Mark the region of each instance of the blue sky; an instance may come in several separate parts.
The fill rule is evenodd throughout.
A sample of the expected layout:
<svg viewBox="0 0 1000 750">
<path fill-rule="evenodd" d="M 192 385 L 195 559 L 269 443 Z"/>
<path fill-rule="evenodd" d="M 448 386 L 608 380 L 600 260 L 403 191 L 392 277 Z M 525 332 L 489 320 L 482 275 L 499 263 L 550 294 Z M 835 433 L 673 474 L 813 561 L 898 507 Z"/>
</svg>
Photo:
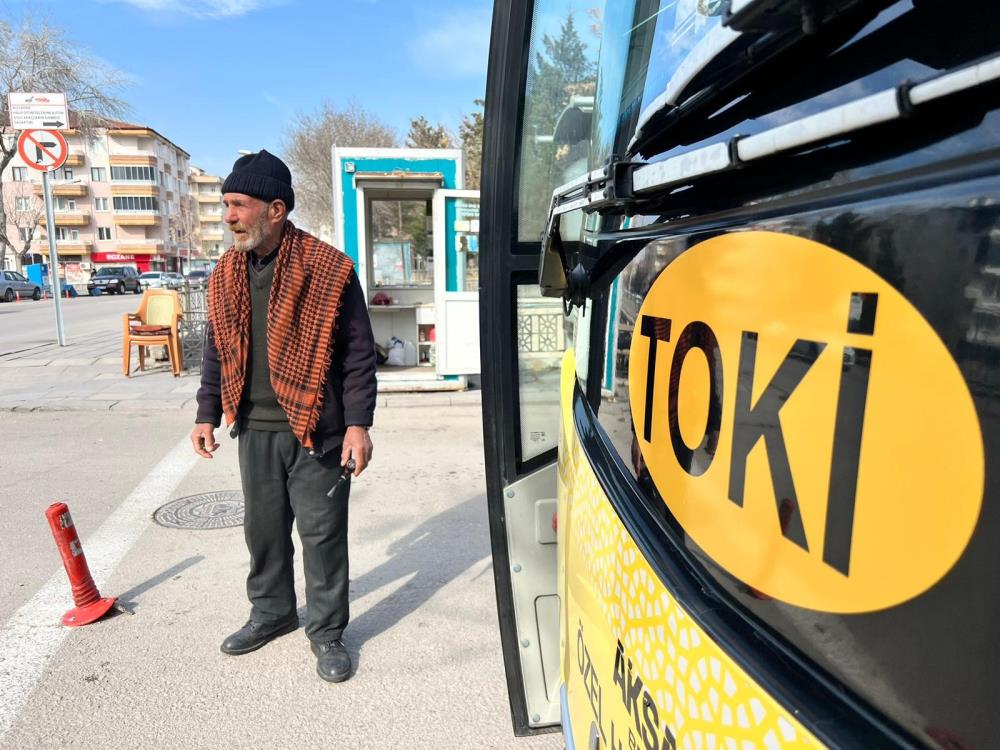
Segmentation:
<svg viewBox="0 0 1000 750">
<path fill-rule="evenodd" d="M 225 177 L 240 149 L 280 151 L 282 139 L 296 114 L 315 112 L 324 100 L 338 107 L 354 100 L 405 135 L 410 119 L 420 114 L 455 129 L 463 114 L 473 110 L 473 100 L 484 95 L 492 0 L 142 0 L 0 0 L 0 17 L 17 26 L 26 13 L 44 17 L 90 54 L 125 73 L 134 83 L 122 93 L 131 106 L 130 120 L 153 127 L 192 155 L 192 163 Z"/>
</svg>

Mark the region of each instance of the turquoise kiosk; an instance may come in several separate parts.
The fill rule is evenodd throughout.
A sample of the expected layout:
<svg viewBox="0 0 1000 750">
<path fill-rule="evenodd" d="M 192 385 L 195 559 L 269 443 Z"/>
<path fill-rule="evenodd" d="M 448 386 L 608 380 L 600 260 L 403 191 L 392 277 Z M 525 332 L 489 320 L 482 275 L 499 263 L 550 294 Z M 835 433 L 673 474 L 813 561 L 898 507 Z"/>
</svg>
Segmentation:
<svg viewBox="0 0 1000 750">
<path fill-rule="evenodd" d="M 379 391 L 465 390 L 468 376 L 479 373 L 478 271 L 479 267 L 479 192 L 463 190 L 463 152 L 455 149 L 332 148 L 335 244 L 353 258 L 366 298 L 381 362 L 378 368 Z"/>
</svg>

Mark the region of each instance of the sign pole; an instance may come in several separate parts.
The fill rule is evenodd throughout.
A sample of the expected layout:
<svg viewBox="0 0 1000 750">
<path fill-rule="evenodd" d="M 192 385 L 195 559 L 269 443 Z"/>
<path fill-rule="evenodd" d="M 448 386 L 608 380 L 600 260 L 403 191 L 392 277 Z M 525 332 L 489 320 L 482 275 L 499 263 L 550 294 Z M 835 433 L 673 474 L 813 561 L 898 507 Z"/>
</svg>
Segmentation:
<svg viewBox="0 0 1000 750">
<path fill-rule="evenodd" d="M 51 189 L 49 178 L 49 171 L 44 171 L 42 176 L 45 210 L 46 215 L 50 266 L 49 270 L 55 308 L 57 336 L 59 346 L 66 346 L 61 301 L 61 288 L 59 276 L 59 261 L 57 245 L 55 235 L 56 230 Z"/>
</svg>

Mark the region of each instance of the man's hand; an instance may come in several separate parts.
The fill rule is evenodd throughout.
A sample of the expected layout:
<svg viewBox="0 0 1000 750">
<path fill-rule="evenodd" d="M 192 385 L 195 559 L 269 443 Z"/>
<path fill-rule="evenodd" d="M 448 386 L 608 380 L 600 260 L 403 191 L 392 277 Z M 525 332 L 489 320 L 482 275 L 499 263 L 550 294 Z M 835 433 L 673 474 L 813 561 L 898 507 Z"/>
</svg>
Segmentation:
<svg viewBox="0 0 1000 750">
<path fill-rule="evenodd" d="M 214 428 L 211 424 L 205 423 L 200 423 L 195 425 L 190 436 L 195 452 L 201 457 L 210 459 L 213 458 L 212 453 L 220 446 L 215 441 L 214 432 Z"/>
<path fill-rule="evenodd" d="M 371 460 L 373 448 L 368 432 L 365 428 L 358 426 L 348 426 L 346 432 L 342 447 L 341 466 L 345 466 L 348 460 L 353 456 L 355 463 L 354 477 L 360 476 Z"/>
</svg>

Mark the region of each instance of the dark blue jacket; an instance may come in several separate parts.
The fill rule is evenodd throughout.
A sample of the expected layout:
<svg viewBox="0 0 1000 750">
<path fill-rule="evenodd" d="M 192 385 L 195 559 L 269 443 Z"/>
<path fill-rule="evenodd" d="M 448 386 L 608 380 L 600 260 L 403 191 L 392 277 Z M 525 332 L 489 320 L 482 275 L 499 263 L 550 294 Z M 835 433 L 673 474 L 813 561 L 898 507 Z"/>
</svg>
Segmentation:
<svg viewBox="0 0 1000 750">
<path fill-rule="evenodd" d="M 344 292 L 333 343 L 334 354 L 326 380 L 322 411 L 313 438 L 316 454 L 321 455 L 337 448 L 342 444 L 347 425 L 372 426 L 377 390 L 374 339 L 362 289 L 356 274 L 352 271 Z M 223 415 L 221 396 L 221 368 L 213 333 L 209 324 L 205 342 L 200 386 L 196 397 L 198 406 L 196 422 L 221 426 Z M 239 430 L 239 419 L 231 434 L 235 437 Z"/>
</svg>

